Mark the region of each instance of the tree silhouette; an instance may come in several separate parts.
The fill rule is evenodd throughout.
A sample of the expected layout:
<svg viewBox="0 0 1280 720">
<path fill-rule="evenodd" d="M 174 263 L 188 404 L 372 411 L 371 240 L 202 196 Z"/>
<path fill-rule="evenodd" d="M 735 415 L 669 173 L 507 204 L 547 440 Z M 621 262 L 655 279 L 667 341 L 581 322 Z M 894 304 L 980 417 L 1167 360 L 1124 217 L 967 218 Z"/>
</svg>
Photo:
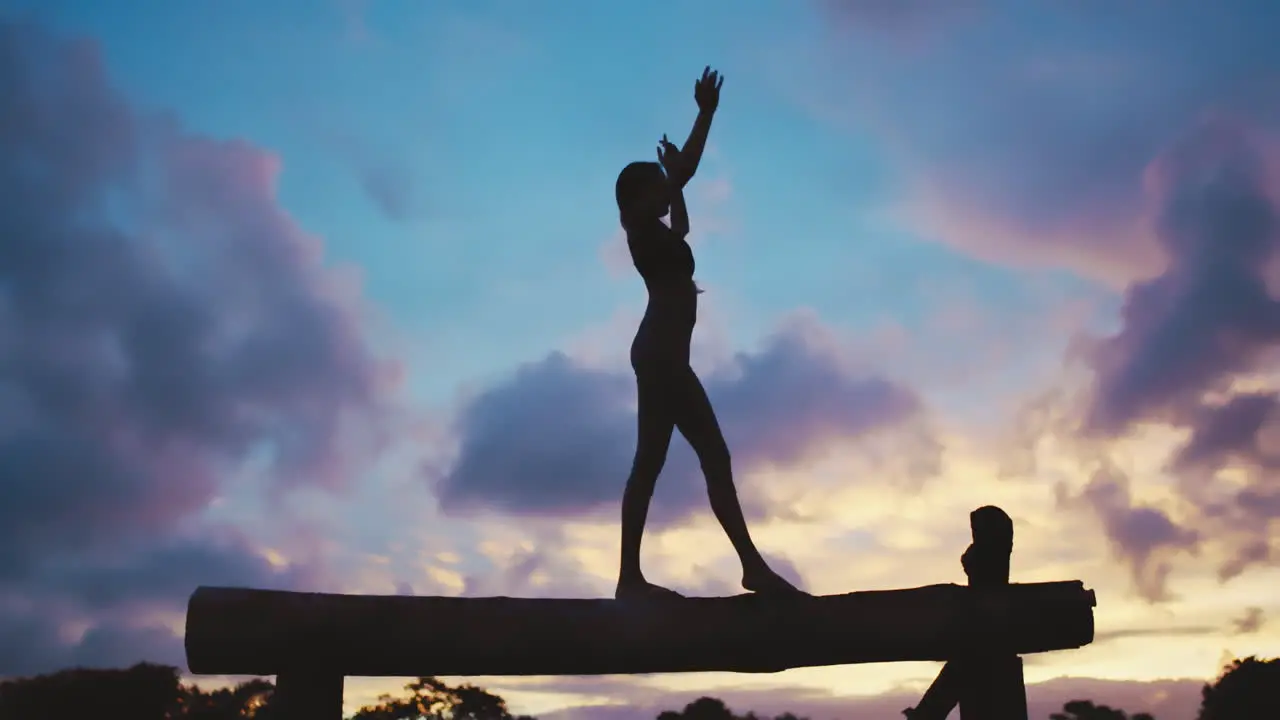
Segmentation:
<svg viewBox="0 0 1280 720">
<path fill-rule="evenodd" d="M 1262 661 L 1253 656 L 1241 660 L 1237 659 L 1224 668 L 1223 674 L 1214 682 L 1203 687 L 1201 707 L 1197 716 L 1198 720 L 1272 720 L 1280 717 L 1280 657 Z"/>
<path fill-rule="evenodd" d="M 142 663 L 127 669 L 94 669 L 74 668 L 50 674 L 0 681 L 0 720 L 96 720 L 100 718 L 129 718 L 133 720 L 274 720 L 274 710 L 271 704 L 274 687 L 268 680 L 253 679 L 233 687 L 207 692 L 197 686 L 180 684 L 178 670 L 173 667 Z"/>
<path fill-rule="evenodd" d="M 363 707 L 353 715 L 353 720 L 535 720 L 528 716 L 512 717 L 503 698 L 471 684 L 450 686 L 434 677 L 421 677 L 405 686 L 408 695 L 404 697 L 380 696 L 376 705 Z"/>
<path fill-rule="evenodd" d="M 663 711 L 657 716 L 657 720 L 769 720 L 750 712 L 740 716 L 733 713 L 721 699 L 705 696 L 699 698 L 688 704 L 680 711 Z M 785 713 L 774 718 L 773 720 L 809 720 L 790 713 Z"/>
<path fill-rule="evenodd" d="M 1064 703 L 1063 712 L 1051 714 L 1050 720 L 1155 720 L 1153 716 L 1147 713 L 1140 713 L 1130 716 L 1125 711 L 1104 705 L 1096 705 L 1090 700 L 1074 700 Z"/>
<path fill-rule="evenodd" d="M 721 699 L 703 696 L 686 705 L 682 711 L 664 711 L 657 716 L 657 720 L 739 720 Z"/>
<path fill-rule="evenodd" d="M 252 679 L 232 687 L 207 691 L 195 685 L 182 685 L 175 667 L 141 663 L 126 669 L 93 669 L 75 668 L 38 676 L 0 681 L 0 720 L 95 720 L 99 718 L 127 718 L 138 720 L 278 720 L 277 709 L 273 704 L 274 685 L 265 679 Z M 528 716 L 512 716 L 503 698 L 472 684 L 451 686 L 433 677 L 421 677 L 405 686 L 404 697 L 381 696 L 377 704 L 359 709 L 352 720 L 537 720 Z M 1274 720 L 1280 716 L 1280 659 L 1260 660 L 1253 656 L 1233 661 L 1216 680 L 1204 686 L 1197 720 Z M 704 696 L 686 705 L 681 711 L 667 710 L 657 715 L 657 720 L 770 720 L 752 712 L 738 716 L 721 699 Z M 1085 700 L 1071 700 L 1049 720 L 1156 720 L 1148 712 L 1128 715 L 1125 711 Z M 771 720 L 808 720 L 787 712 Z"/>
<path fill-rule="evenodd" d="M 126 669 L 95 669 L 75 668 L 39 676 L 0 681 L 0 720 L 85 720 L 89 718 L 129 718 L 133 720 L 164 720 L 179 714 L 179 676 L 176 668 L 145 663 L 141 663 Z"/>
<path fill-rule="evenodd" d="M 128 718 L 132 720 L 278 720 L 280 710 L 274 703 L 274 684 L 258 677 L 231 687 L 207 691 L 196 685 L 181 685 L 177 668 L 143 663 L 124 670 L 70 669 L 51 674 L 0 681 L 0 720 L 96 720 L 100 718 Z M 432 677 L 423 677 L 405 686 L 406 697 L 381 696 L 377 705 L 362 708 L 354 717 L 360 720 L 537 720 L 529 716 L 512 717 L 503 698 L 471 684 L 451 686 Z"/>
<path fill-rule="evenodd" d="M 276 710 L 272 703 L 274 695 L 274 685 L 266 680 L 256 678 L 239 684 L 232 688 L 227 688 L 206 692 L 197 686 L 182 686 L 179 691 L 179 701 L 180 711 L 174 715 L 181 720 L 229 720 L 243 718 L 253 718 L 257 720 L 270 720 L 275 717 Z"/>
</svg>

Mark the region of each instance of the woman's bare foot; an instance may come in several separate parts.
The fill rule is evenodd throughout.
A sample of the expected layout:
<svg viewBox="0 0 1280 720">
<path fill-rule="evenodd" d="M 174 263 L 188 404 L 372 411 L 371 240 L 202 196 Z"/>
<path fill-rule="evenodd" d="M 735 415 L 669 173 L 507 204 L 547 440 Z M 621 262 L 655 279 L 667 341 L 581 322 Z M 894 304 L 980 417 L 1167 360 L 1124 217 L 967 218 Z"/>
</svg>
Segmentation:
<svg viewBox="0 0 1280 720">
<path fill-rule="evenodd" d="M 780 594 L 803 595 L 808 594 L 796 587 L 765 564 L 761 563 L 748 569 L 744 569 L 742 580 L 742 586 L 748 591 L 761 594 Z"/>
<path fill-rule="evenodd" d="M 679 599 L 685 597 L 677 592 L 648 582 L 642 578 L 632 580 L 619 580 L 615 590 L 615 599 L 621 600 L 628 599 Z"/>
</svg>

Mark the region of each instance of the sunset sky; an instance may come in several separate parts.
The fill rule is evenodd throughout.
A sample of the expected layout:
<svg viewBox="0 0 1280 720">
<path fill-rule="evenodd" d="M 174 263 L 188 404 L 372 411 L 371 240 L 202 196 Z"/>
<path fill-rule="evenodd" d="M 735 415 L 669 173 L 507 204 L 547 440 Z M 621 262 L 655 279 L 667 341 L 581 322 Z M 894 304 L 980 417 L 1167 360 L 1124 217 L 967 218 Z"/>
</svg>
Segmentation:
<svg viewBox="0 0 1280 720">
<path fill-rule="evenodd" d="M 960 582 L 970 509 L 998 503 L 1016 519 L 1015 581 L 1081 580 L 1098 592 L 1097 641 L 1087 648 L 1026 658 L 1031 698 L 1045 708 L 1079 696 L 1189 720 L 1202 684 L 1231 656 L 1280 656 L 1280 277 L 1280 4 L 1263 0 L 699 0 L 675 1 L 189 0 L 0 0 L 0 676 L 150 660 L 181 666 L 184 600 L 200 583 L 375 594 L 603 597 L 612 595 L 618 556 L 617 510 L 634 443 L 634 388 L 626 353 L 646 299 L 618 229 L 612 182 L 627 161 L 652 159 L 662 133 L 681 143 L 696 112 L 692 83 L 708 63 L 727 77 L 705 160 L 688 193 L 702 297 L 693 361 L 721 415 L 756 541 L 779 568 L 818 594 Z M 711 693 L 738 709 L 850 718 L 888 717 L 915 701 L 939 667 L 925 663 L 796 670 L 777 674 L 472 680 L 508 698 L 513 710 L 552 718 L 638 720 Z M 679 440 L 661 479 L 644 551 L 648 577 L 694 595 L 739 593 L 736 557 L 711 515 L 693 453 Z M 346 703 L 353 709 L 403 681 L 349 679 Z"/>
</svg>

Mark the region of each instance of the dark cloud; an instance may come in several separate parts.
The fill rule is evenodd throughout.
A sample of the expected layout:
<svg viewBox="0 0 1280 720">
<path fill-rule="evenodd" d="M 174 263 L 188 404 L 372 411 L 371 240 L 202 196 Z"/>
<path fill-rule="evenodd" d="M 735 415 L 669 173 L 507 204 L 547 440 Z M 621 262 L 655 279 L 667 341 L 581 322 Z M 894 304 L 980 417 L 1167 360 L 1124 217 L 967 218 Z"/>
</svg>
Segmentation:
<svg viewBox="0 0 1280 720">
<path fill-rule="evenodd" d="M 510 378 L 479 394 L 461 410 L 455 423 L 460 452 L 450 471 L 439 479 L 436 492 L 445 511 L 465 510 L 473 506 L 490 506 L 507 512 L 539 514 L 583 512 L 620 497 L 634 442 L 634 414 L 628 405 L 633 399 L 632 381 L 627 376 L 579 367 L 563 354 L 553 353 L 540 362 L 524 365 Z"/>
<path fill-rule="evenodd" d="M 1147 510 L 1145 522 L 1106 523 L 1111 540 L 1139 569 L 1158 547 L 1196 550 L 1210 537 L 1229 546 L 1218 572 L 1225 580 L 1252 564 L 1273 561 L 1270 541 L 1272 521 L 1280 515 L 1280 487 L 1274 443 L 1276 393 L 1238 390 L 1234 384 L 1254 371 L 1265 370 L 1280 340 L 1280 303 L 1272 296 L 1268 276 L 1276 264 L 1280 235 L 1273 179 L 1276 167 L 1265 135 L 1242 123 L 1218 118 L 1203 123 L 1154 162 L 1147 173 L 1158 238 L 1167 263 L 1160 275 L 1134 284 L 1126 291 L 1119 331 L 1096 342 L 1087 354 L 1096 379 L 1082 430 L 1090 437 L 1116 437 L 1140 422 L 1160 422 L 1187 430 L 1188 438 L 1170 460 L 1169 469 L 1183 479 L 1179 490 L 1189 509 L 1184 524 L 1196 530 L 1180 531 L 1160 511 Z M 1227 497 L 1211 491 L 1217 471 L 1230 466 L 1247 469 L 1248 484 Z M 1158 566 L 1141 568 L 1147 593 L 1155 592 L 1168 570 L 1166 557 Z M 1125 503 L 1107 504 L 1094 503 L 1104 518 L 1135 518 L 1136 509 L 1118 510 Z"/>
<path fill-rule="evenodd" d="M 1241 634 L 1248 634 L 1255 633 L 1263 627 L 1266 623 L 1266 617 L 1262 608 L 1253 606 L 1247 608 L 1241 617 L 1233 619 L 1232 624 L 1234 632 Z"/>
<path fill-rule="evenodd" d="M 322 265 L 322 244 L 298 228 L 275 200 L 276 159 L 246 143 L 192 136 L 170 118 L 138 114 L 112 87 L 93 43 L 59 38 L 31 24 L 0 23 L 0 675 L 78 663 L 119 664 L 136 659 L 177 660 L 172 632 L 138 613 L 179 609 L 186 594 L 199 582 L 289 584 L 298 578 L 264 563 L 250 543 L 203 528 L 196 517 L 217 495 L 224 477 L 250 459 L 266 468 L 278 491 L 301 485 L 340 488 L 356 460 L 375 448 L 386 428 L 388 376 L 360 333 L 357 294 Z"/>
<path fill-rule="evenodd" d="M 513 376 L 479 394 L 460 411 L 457 422 L 458 456 L 452 467 L 437 478 L 436 492 L 446 513 L 491 509 L 514 514 L 547 515 L 588 513 L 617 506 L 630 466 L 635 441 L 634 380 L 629 374 L 582 368 L 563 355 L 554 353 L 543 360 L 523 366 Z M 798 326 L 777 333 L 759 353 L 739 353 L 732 367 L 705 378 L 705 387 L 716 409 L 740 476 L 752 467 L 793 465 L 832 440 L 854 437 L 911 420 L 922 411 L 915 394 L 883 378 L 848 372 L 837 357 L 810 341 Z M 655 498 L 654 521 L 674 521 L 706 503 L 697 459 L 684 442 L 675 441 Z"/>
<path fill-rule="evenodd" d="M 1224 121 L 1204 125 L 1159 158 L 1151 172 L 1160 209 L 1156 221 L 1157 234 L 1168 265 L 1162 274 L 1128 288 L 1121 314 L 1122 330 L 1099 344 L 1092 355 L 1098 386 L 1086 429 L 1113 433 L 1142 418 L 1173 417 L 1198 408 L 1206 391 L 1220 389 L 1235 375 L 1254 369 L 1263 352 L 1280 340 L 1280 306 L 1268 289 L 1266 273 L 1280 242 L 1280 228 L 1260 146 L 1244 130 Z M 1240 398 L 1202 419 L 1206 428 L 1194 441 L 1183 462 L 1217 452 L 1216 446 L 1234 446 L 1241 432 L 1256 431 L 1271 402 L 1269 397 Z"/>
<path fill-rule="evenodd" d="M 100 612 L 141 609 L 151 606 L 167 609 L 172 599 L 186 596 L 197 585 L 235 585 L 249 582 L 255 587 L 284 588 L 304 584 L 307 579 L 305 568 L 295 566 L 278 569 L 258 554 L 253 546 L 243 539 L 223 533 L 221 537 L 207 533 L 191 539 L 170 538 L 149 547 L 84 563 L 83 555 L 67 561 L 48 560 L 38 577 L 39 585 L 54 594 L 75 598 L 80 607 L 91 612 Z"/>
<path fill-rule="evenodd" d="M 1190 437 L 1173 458 L 1172 467 L 1178 471 L 1190 471 L 1200 469 L 1217 469 L 1237 459 L 1269 469 L 1276 469 L 1278 457 L 1260 439 L 1274 417 L 1277 395 L 1273 392 L 1236 393 L 1222 404 L 1194 406 L 1182 421 L 1193 430 Z"/>
<path fill-rule="evenodd" d="M 61 618 L 53 617 L 46 607 L 22 612 L 9 609 L 0 614 L 0 676 L 26 676 L 72 667 L 121 667 L 143 661 L 163 663 L 179 667 L 186 666 L 182 640 L 168 628 L 158 624 L 133 623 L 110 620 L 96 622 L 80 636 L 68 639 L 66 625 L 75 623 L 79 618 L 71 613 Z"/>
<path fill-rule="evenodd" d="M 1184 550 L 1196 551 L 1202 538 L 1197 532 L 1183 527 L 1173 520 L 1161 509 L 1137 503 L 1131 497 L 1128 478 L 1114 467 L 1105 467 L 1096 472 L 1084 489 L 1077 495 L 1072 495 L 1062 484 L 1057 487 L 1059 502 L 1066 506 L 1074 505 L 1086 508 L 1098 518 L 1115 556 L 1129 568 L 1134 586 L 1140 595 L 1151 602 L 1168 598 L 1167 581 L 1175 554 Z"/>
</svg>

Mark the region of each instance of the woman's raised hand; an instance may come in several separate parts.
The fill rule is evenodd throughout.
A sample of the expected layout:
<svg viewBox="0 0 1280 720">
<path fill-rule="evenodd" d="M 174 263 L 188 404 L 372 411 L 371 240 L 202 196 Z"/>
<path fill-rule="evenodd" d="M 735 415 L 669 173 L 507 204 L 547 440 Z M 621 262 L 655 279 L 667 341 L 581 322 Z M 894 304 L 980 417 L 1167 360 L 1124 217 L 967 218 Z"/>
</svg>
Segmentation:
<svg viewBox="0 0 1280 720">
<path fill-rule="evenodd" d="M 705 113 L 714 113 L 719 105 L 720 89 L 725 78 L 707 65 L 700 79 L 695 82 L 694 96 L 700 110 Z"/>
<path fill-rule="evenodd" d="M 659 162 L 663 168 L 670 182 L 680 187 L 684 186 L 690 178 L 688 164 L 680 148 L 670 142 L 665 134 L 664 134 L 658 146 L 657 151 Z"/>
</svg>

